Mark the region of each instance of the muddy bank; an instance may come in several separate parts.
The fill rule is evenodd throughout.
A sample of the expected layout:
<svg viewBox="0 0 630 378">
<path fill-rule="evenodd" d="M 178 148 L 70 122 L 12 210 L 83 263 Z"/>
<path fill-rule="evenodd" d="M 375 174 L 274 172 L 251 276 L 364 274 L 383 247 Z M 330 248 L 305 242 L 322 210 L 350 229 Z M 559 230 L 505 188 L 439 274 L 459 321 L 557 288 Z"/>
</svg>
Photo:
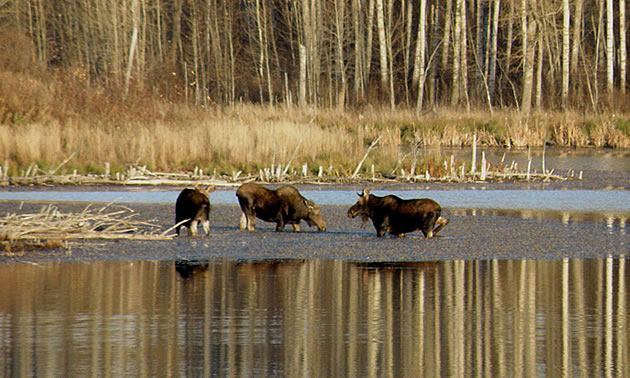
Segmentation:
<svg viewBox="0 0 630 378">
<path fill-rule="evenodd" d="M 137 241 L 119 240 L 69 241 L 69 249 L 58 249 L 40 252 L 6 253 L 0 255 L 0 263 L 23 262 L 58 261 L 125 260 L 163 260 L 196 259 L 217 261 L 226 260 L 293 259 L 339 259 L 351 261 L 426 261 L 464 259 L 546 259 L 604 257 L 609 255 L 620 256 L 630 254 L 630 226 L 625 217 L 573 216 L 569 213 L 561 214 L 506 212 L 479 212 L 444 209 L 444 215 L 452 221 L 436 238 L 427 240 L 418 233 L 411 234 L 404 238 L 377 238 L 371 223 L 361 229 L 359 220 L 346 218 L 347 207 L 333 206 L 322 206 L 322 213 L 328 224 L 328 232 L 317 232 L 304 225 L 301 233 L 292 232 L 288 226 L 285 232 L 274 232 L 274 224 L 258 221 L 256 232 L 242 232 L 237 228 L 241 210 L 235 205 L 215 205 L 211 214 L 211 236 L 194 237 L 182 236 L 169 241 Z M 165 228 L 170 227 L 174 220 L 173 205 L 161 204 L 125 204 L 137 212 L 138 219 L 152 220 Z M 85 204 L 60 203 L 59 210 L 65 212 L 76 212 L 85 208 Z M 0 212 L 17 211 L 20 202 L 0 202 Z M 24 203 L 21 212 L 36 212 L 42 207 L 42 203 Z"/>
</svg>

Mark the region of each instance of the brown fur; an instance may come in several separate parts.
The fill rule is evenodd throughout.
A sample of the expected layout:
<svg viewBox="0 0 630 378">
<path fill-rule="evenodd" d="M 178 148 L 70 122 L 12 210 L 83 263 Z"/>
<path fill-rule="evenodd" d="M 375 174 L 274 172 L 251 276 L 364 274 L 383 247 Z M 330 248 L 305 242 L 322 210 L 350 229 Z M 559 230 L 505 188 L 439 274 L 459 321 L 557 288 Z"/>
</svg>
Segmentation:
<svg viewBox="0 0 630 378">
<path fill-rule="evenodd" d="M 276 230 L 281 232 L 286 224 L 291 224 L 295 231 L 300 231 L 300 221 L 304 220 L 311 226 L 316 225 L 320 231 L 326 231 L 326 224 L 318 208 L 312 201 L 308 200 L 301 195 L 297 189 L 291 186 L 284 186 L 276 190 L 269 189 L 254 183 L 245 183 L 236 192 L 242 212 L 240 227 L 242 230 L 247 229 L 251 231 L 255 230 L 255 220 L 258 218 L 268 222 L 272 222 L 276 223 Z"/>
<path fill-rule="evenodd" d="M 209 215 L 211 208 L 209 200 L 209 193 L 215 190 L 213 185 L 204 190 L 196 187 L 193 189 L 187 188 L 182 191 L 179 195 L 176 202 L 176 218 L 175 223 L 177 224 L 183 221 L 188 220 L 176 227 L 176 234 L 180 235 L 180 228 L 184 226 L 189 228 L 189 235 L 197 235 L 197 225 L 200 221 L 205 233 L 209 236 Z"/>
<path fill-rule="evenodd" d="M 398 236 L 418 230 L 422 231 L 426 238 L 430 238 L 439 231 L 448 223 L 447 219 L 441 217 L 441 208 L 438 203 L 430 199 L 418 199 L 404 200 L 396 196 L 392 195 L 381 197 L 376 196 L 369 193 L 369 189 L 364 189 L 363 193 L 359 194 L 359 199 L 348 211 L 348 216 L 352 218 L 359 216 L 362 218 L 365 224 L 367 219 L 371 219 L 379 237 L 383 236 L 387 233 Z"/>
</svg>

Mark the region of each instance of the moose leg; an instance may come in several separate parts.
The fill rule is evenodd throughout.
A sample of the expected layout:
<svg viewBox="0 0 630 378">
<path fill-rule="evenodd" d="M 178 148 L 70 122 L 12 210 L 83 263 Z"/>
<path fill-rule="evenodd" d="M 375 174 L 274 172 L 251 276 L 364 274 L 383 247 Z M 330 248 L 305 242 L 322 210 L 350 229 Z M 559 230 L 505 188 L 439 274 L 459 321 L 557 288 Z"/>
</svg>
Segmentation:
<svg viewBox="0 0 630 378">
<path fill-rule="evenodd" d="M 253 231 L 255 230 L 256 218 L 255 214 L 248 214 L 247 217 L 247 227 L 248 231 Z"/>
<path fill-rule="evenodd" d="M 198 221 L 196 220 L 194 220 L 190 223 L 189 230 L 190 235 L 195 236 L 197 235 L 197 227 Z"/>
<path fill-rule="evenodd" d="M 209 220 L 206 220 L 202 222 L 202 226 L 204 231 L 206 235 L 209 235 L 210 233 L 210 224 Z"/>
<path fill-rule="evenodd" d="M 299 232 L 301 231 L 301 227 L 299 223 L 294 223 L 296 224 L 292 224 L 292 226 L 294 230 L 294 231 Z"/>
<path fill-rule="evenodd" d="M 253 214 L 248 213 L 244 211 L 243 210 L 242 215 L 239 223 L 240 229 L 240 230 L 244 230 L 246 229 L 249 231 L 254 231 L 255 229 L 255 222 L 256 216 Z"/>
<path fill-rule="evenodd" d="M 434 236 L 436 234 L 449 223 L 449 220 L 440 216 L 437 220 L 435 224 L 437 226 L 432 232 Z"/>
<path fill-rule="evenodd" d="M 276 217 L 276 231 L 283 231 L 286 224 L 285 220 L 284 222 L 284 217 L 281 215 L 279 215 L 277 219 Z"/>
<path fill-rule="evenodd" d="M 379 221 L 374 222 L 374 219 L 373 222 L 377 232 L 377 237 L 381 237 L 385 236 L 386 233 L 390 231 L 390 226 L 389 219 L 386 215 L 384 218 Z"/>
<path fill-rule="evenodd" d="M 439 213 L 432 212 L 428 212 L 426 216 L 424 223 L 421 229 L 426 239 L 431 238 L 434 236 L 434 229 L 438 219 L 440 218 Z"/>
</svg>

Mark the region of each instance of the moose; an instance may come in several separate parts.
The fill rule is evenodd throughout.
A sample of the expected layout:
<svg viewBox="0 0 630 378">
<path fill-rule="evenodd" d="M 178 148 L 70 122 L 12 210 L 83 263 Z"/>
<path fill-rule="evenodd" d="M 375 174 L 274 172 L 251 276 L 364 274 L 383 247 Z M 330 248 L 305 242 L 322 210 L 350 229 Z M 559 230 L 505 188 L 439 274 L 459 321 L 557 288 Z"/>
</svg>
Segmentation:
<svg viewBox="0 0 630 378">
<path fill-rule="evenodd" d="M 301 231 L 300 222 L 302 220 L 306 221 L 309 226 L 316 226 L 319 231 L 326 231 L 326 223 L 323 218 L 319 208 L 314 202 L 303 197 L 295 187 L 288 185 L 283 186 L 275 190 L 269 189 L 255 183 L 245 183 L 239 187 L 236 193 L 242 211 L 242 215 L 240 221 L 240 229 L 245 230 L 254 231 L 256 218 L 260 219 L 267 222 L 276 222 L 276 231 L 282 231 L 286 224 L 292 224 L 294 231 Z"/>
<path fill-rule="evenodd" d="M 359 197 L 358 201 L 348 210 L 347 214 L 349 218 L 362 217 L 364 227 L 370 218 L 380 238 L 387 233 L 397 236 L 402 236 L 406 233 L 421 230 L 426 238 L 431 238 L 447 225 L 449 220 L 441 216 L 441 206 L 433 200 L 429 198 L 404 200 L 394 195 L 389 195 L 381 197 L 370 194 L 370 189 L 364 189 L 362 193 L 357 193 Z"/>
<path fill-rule="evenodd" d="M 204 231 L 208 236 L 210 232 L 209 221 L 209 215 L 211 208 L 209 200 L 209 193 L 215 190 L 215 186 L 210 186 L 205 189 L 201 189 L 197 187 L 193 189 L 187 188 L 180 193 L 176 201 L 175 211 L 176 215 L 175 223 L 177 224 L 176 229 L 176 234 L 179 235 L 181 226 L 189 227 L 189 235 L 196 236 L 198 223 L 201 223 Z"/>
</svg>

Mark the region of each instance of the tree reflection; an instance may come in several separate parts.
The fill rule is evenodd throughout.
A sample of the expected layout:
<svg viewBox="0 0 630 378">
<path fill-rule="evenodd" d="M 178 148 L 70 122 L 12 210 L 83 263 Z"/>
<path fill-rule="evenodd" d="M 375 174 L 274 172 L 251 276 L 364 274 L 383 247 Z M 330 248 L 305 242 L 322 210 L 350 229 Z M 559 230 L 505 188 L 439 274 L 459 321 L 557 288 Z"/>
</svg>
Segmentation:
<svg viewBox="0 0 630 378">
<path fill-rule="evenodd" d="M 421 376 L 466 375 L 492 376 L 535 375 L 630 376 L 628 318 L 628 275 L 625 257 L 587 260 L 495 260 L 391 263 L 320 260 L 253 260 L 216 263 L 201 259 L 170 262 L 101 262 L 86 264 L 56 263 L 36 265 L 20 264 L 0 265 L 0 287 L 6 289 L 0 299 L 0 370 L 4 375 L 207 375 Z"/>
</svg>

